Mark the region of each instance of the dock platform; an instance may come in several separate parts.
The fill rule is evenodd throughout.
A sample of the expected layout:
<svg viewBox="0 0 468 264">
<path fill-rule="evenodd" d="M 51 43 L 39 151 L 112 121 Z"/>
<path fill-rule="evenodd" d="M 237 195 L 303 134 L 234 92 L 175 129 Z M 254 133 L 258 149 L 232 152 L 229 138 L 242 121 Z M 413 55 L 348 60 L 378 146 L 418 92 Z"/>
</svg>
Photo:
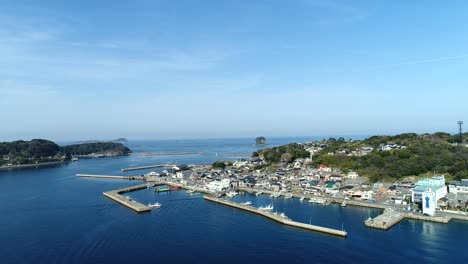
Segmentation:
<svg viewBox="0 0 468 264">
<path fill-rule="evenodd" d="M 204 199 L 214 202 L 233 207 L 254 213 L 265 217 L 273 220 L 282 224 L 299 228 L 325 233 L 338 236 L 345 237 L 347 236 L 347 232 L 345 231 L 313 225 L 292 221 L 291 219 L 270 213 L 271 212 L 262 211 L 257 208 L 229 201 L 224 199 L 212 197 L 213 196 L 204 195 Z"/>
<path fill-rule="evenodd" d="M 410 219 L 427 221 L 447 224 L 449 222 L 453 219 L 463 220 L 467 221 L 468 217 L 459 215 L 454 215 L 442 214 L 434 216 L 430 216 L 412 213 L 410 212 L 405 212 L 386 209 L 384 213 L 372 219 L 365 220 L 365 226 L 373 228 L 381 229 L 386 230 L 398 223 L 405 218 Z"/>
</svg>

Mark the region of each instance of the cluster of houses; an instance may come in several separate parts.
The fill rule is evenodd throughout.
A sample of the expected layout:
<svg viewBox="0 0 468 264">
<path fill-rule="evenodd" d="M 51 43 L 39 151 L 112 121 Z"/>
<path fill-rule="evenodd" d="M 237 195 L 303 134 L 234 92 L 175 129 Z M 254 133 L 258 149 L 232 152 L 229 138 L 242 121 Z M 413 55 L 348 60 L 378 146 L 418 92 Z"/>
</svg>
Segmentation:
<svg viewBox="0 0 468 264">
<path fill-rule="evenodd" d="M 374 147 L 368 146 L 364 146 L 359 148 L 351 150 L 349 149 L 340 149 L 334 152 L 329 152 L 328 155 L 338 155 L 357 156 L 363 156 L 367 155 L 373 151 L 374 149 Z"/>
<path fill-rule="evenodd" d="M 446 202 L 445 206 L 446 205 L 447 205 L 453 208 L 459 208 L 463 210 L 467 210 L 468 208 L 468 179 L 463 179 L 460 181 L 450 181 L 448 185 L 448 193 L 446 199 L 443 199 L 442 202 Z"/>
<path fill-rule="evenodd" d="M 398 149 L 406 149 L 406 146 L 395 144 L 380 144 L 380 146 L 379 146 L 382 151 L 388 151 Z"/>
<path fill-rule="evenodd" d="M 220 192 L 241 186 L 255 188 L 261 190 L 269 190 L 277 192 L 284 192 L 301 193 L 321 195 L 339 195 L 352 197 L 365 200 L 372 200 L 378 197 L 379 190 L 367 185 L 358 184 L 359 174 L 352 171 L 344 173 L 338 169 L 329 167 L 325 165 L 321 165 L 317 168 L 311 168 L 311 159 L 298 159 L 291 163 L 280 163 L 272 171 L 265 171 L 264 169 L 254 170 L 255 166 L 266 163 L 263 159 L 256 157 L 247 160 L 243 159 L 233 162 L 231 166 L 227 166 L 224 168 L 217 168 L 209 166 L 193 166 L 181 165 L 159 173 L 153 171 L 146 176 L 153 177 L 169 177 L 182 183 L 203 188 L 207 191 L 214 192 Z"/>
</svg>

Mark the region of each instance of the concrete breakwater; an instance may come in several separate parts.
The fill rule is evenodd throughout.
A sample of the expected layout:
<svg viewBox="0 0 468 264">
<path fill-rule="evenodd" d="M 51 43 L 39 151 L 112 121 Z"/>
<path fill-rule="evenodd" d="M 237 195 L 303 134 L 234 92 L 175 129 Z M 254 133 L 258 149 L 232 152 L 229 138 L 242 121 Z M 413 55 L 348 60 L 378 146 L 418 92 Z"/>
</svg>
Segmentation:
<svg viewBox="0 0 468 264">
<path fill-rule="evenodd" d="M 266 217 L 282 224 L 299 228 L 325 233 L 343 237 L 347 237 L 347 232 L 343 230 L 339 230 L 318 226 L 302 223 L 296 222 L 286 217 L 284 217 L 260 210 L 256 208 L 246 205 L 239 204 L 234 202 L 228 201 L 224 199 L 212 197 L 205 194 L 204 199 L 214 202 L 233 207 L 254 213 Z"/>
<path fill-rule="evenodd" d="M 161 164 L 157 165 L 152 165 L 144 166 L 134 167 L 126 168 L 122 168 L 121 171 L 126 172 L 124 171 L 129 171 L 140 170 L 152 168 L 159 168 L 172 167 L 177 166 L 174 164 Z"/>
<path fill-rule="evenodd" d="M 104 175 L 86 174 L 77 174 L 75 175 L 79 177 L 96 178 L 115 179 L 120 179 L 139 180 L 145 180 L 145 177 L 141 176 L 124 176 L 108 175 Z"/>
<path fill-rule="evenodd" d="M 138 190 L 147 188 L 149 186 L 146 184 L 140 184 L 142 185 L 137 185 L 124 188 L 105 192 L 103 192 L 103 195 L 119 203 L 140 213 L 141 212 L 146 212 L 151 210 L 152 208 L 150 207 L 137 202 L 130 198 L 122 196 L 120 194 Z"/>
</svg>

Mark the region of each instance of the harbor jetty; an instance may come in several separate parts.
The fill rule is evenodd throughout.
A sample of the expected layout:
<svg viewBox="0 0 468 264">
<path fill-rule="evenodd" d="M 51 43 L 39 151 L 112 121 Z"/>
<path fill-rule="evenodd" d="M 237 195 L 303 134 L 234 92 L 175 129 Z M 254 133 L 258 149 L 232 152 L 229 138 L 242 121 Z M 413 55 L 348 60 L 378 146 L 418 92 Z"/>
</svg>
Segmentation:
<svg viewBox="0 0 468 264">
<path fill-rule="evenodd" d="M 345 237 L 347 236 L 347 232 L 343 230 L 339 230 L 330 228 L 313 225 L 292 221 L 291 219 L 277 215 L 264 211 L 258 209 L 250 206 L 233 202 L 220 198 L 212 197 L 214 196 L 204 195 L 204 199 L 214 202 L 229 206 L 251 212 L 265 217 L 273 220 L 282 224 L 299 228 L 325 233 L 338 236 Z"/>
<path fill-rule="evenodd" d="M 140 184 L 142 185 L 137 185 L 124 188 L 105 192 L 103 192 L 103 195 L 129 208 L 130 208 L 139 213 L 144 212 L 151 211 L 152 208 L 148 206 L 141 204 L 130 198 L 122 196 L 121 194 L 138 190 L 147 188 L 149 186 L 146 184 Z"/>
<path fill-rule="evenodd" d="M 161 164 L 157 165 L 152 165 L 144 166 L 134 167 L 126 168 L 122 168 L 121 171 L 126 172 L 124 171 L 129 171 L 140 170 L 152 168 L 158 168 L 173 167 L 177 165 L 175 164 Z"/>
<path fill-rule="evenodd" d="M 145 177 L 141 176 L 124 176 L 108 175 L 104 175 L 86 174 L 76 174 L 76 176 L 81 177 L 92 178 L 96 178 L 115 179 L 120 179 L 137 180 L 145 180 Z"/>
</svg>

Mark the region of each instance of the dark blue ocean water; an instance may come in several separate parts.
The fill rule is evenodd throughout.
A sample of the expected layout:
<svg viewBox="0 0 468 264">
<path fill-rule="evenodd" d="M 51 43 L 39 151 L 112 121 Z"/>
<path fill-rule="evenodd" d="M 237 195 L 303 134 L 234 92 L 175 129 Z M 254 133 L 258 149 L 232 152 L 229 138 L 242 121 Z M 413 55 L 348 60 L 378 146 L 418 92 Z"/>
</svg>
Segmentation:
<svg viewBox="0 0 468 264">
<path fill-rule="evenodd" d="M 202 140 L 135 142 L 127 143 L 136 152 L 169 152 L 204 151 L 207 155 L 194 155 L 171 157 L 141 157 L 136 154 L 124 157 L 81 160 L 70 164 L 46 168 L 0 171 L 0 263 L 210 263 L 444 263 L 466 263 L 468 243 L 468 223 L 459 221 L 443 224 L 409 220 L 400 223 L 388 231 L 379 231 L 365 228 L 363 222 L 367 217 L 379 214 L 377 210 L 350 206 L 343 208 L 334 204 L 324 207 L 293 199 L 271 199 L 267 196 L 241 195 L 233 198 L 238 201 L 250 200 L 257 206 L 273 203 L 276 209 L 295 220 L 339 229 L 343 226 L 349 232 L 346 239 L 284 226 L 260 216 L 203 200 L 200 196 L 190 196 L 183 191 L 157 194 L 151 188 L 128 194 L 133 198 L 144 203 L 159 201 L 162 207 L 149 213 L 138 214 L 104 197 L 101 192 L 140 183 L 135 181 L 77 178 L 75 173 L 97 173 L 123 175 L 119 168 L 165 162 L 192 163 L 199 164 L 212 162 L 217 159 L 216 153 L 250 153 L 255 150 L 250 139 L 219 140 Z M 271 144 L 281 144 L 305 139 L 273 139 Z"/>
</svg>

